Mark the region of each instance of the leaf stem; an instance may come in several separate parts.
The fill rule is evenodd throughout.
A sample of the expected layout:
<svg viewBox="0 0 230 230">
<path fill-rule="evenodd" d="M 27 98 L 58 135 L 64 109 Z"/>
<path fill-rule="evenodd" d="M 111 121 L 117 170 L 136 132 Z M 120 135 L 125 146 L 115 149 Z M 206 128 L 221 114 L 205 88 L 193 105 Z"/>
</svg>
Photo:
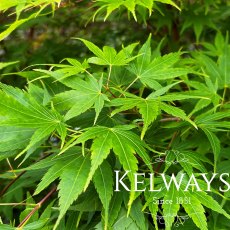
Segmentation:
<svg viewBox="0 0 230 230">
<path fill-rule="evenodd" d="M 109 83 L 111 75 L 112 65 L 109 65 L 109 70 L 108 77 L 107 81 L 106 88 L 109 89 Z"/>
<path fill-rule="evenodd" d="M 225 97 L 226 95 L 227 87 L 225 85 L 224 88 L 222 99 L 221 106 L 225 105 L 224 104 Z"/>
<path fill-rule="evenodd" d="M 79 226 L 80 221 L 83 213 L 84 212 L 80 211 L 78 216 L 77 221 L 76 227 L 78 228 Z"/>
<path fill-rule="evenodd" d="M 17 175 L 14 170 L 9 160 L 9 158 L 6 159 L 6 160 L 10 168 L 14 175 L 14 177 L 17 177 Z"/>
<path fill-rule="evenodd" d="M 139 78 L 139 76 L 137 76 L 126 88 L 124 91 L 127 91 Z"/>
</svg>

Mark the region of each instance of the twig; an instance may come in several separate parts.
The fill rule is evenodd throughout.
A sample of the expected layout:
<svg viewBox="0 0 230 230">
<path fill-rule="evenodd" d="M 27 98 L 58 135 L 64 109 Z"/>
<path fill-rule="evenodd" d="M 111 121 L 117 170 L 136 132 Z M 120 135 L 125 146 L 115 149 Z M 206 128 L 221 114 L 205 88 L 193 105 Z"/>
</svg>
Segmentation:
<svg viewBox="0 0 230 230">
<path fill-rule="evenodd" d="M 24 203 L 0 203 L 0 206 L 20 206 L 18 205 L 27 206 L 36 206 L 36 204 Z"/>
<path fill-rule="evenodd" d="M 5 194 L 8 189 L 21 177 L 26 171 L 22 171 L 21 173 L 17 175 L 18 176 L 14 178 L 9 184 L 5 186 L 3 190 L 1 191 L 0 196 L 1 197 Z"/>
<path fill-rule="evenodd" d="M 42 204 L 46 202 L 49 197 L 56 191 L 57 187 L 55 187 L 39 202 L 38 202 L 31 212 L 28 214 L 18 226 L 19 229 L 23 229 L 22 228 L 33 215 L 42 205 Z"/>
<path fill-rule="evenodd" d="M 164 118 L 159 121 L 161 122 L 174 121 L 181 121 L 181 119 L 177 117 L 171 117 L 167 118 Z"/>
<path fill-rule="evenodd" d="M 11 186 L 24 174 L 26 173 L 26 169 L 25 171 L 23 171 L 14 178 L 9 184 L 5 186 L 3 190 L 2 190 L 0 194 L 0 198 L 4 195 Z M 47 155 L 42 157 L 35 161 L 35 163 L 36 163 L 41 160 L 44 159 L 54 153 L 52 151 L 49 155 L 48 153 Z"/>
<path fill-rule="evenodd" d="M 112 91 L 108 88 L 106 90 L 111 94 L 113 98 L 117 98 L 116 95 L 114 95 Z"/>
</svg>

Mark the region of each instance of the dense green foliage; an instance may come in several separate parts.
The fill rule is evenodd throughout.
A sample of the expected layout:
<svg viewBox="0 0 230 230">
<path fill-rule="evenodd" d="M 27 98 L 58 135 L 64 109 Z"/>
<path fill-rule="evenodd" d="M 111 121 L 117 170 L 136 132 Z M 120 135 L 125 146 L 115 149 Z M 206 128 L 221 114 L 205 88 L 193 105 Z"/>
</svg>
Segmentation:
<svg viewBox="0 0 230 230">
<path fill-rule="evenodd" d="M 0 196 L 0 230 L 9 229 L 41 230 L 108 229 L 120 230 L 177 229 L 218 229 L 227 230 L 230 226 L 230 182 L 230 177 L 224 185 L 219 178 L 220 174 L 230 173 L 230 48 L 229 40 L 230 10 L 229 0 L 97 0 L 93 1 L 55 0 L 0 0 L 0 9 L 0 146 L 1 187 Z M 176 184 L 167 189 L 165 181 L 169 182 L 173 176 L 182 183 L 179 189 Z M 208 188 L 201 173 L 211 180 L 214 173 L 218 173 Z M 117 177 L 118 173 L 120 178 L 124 176 L 123 183 L 118 190 Z M 193 175 L 198 184 L 190 182 Z M 138 173 L 138 187 L 134 173 Z M 157 191 L 149 191 L 149 187 Z M 156 200 L 163 201 L 160 205 Z"/>
</svg>

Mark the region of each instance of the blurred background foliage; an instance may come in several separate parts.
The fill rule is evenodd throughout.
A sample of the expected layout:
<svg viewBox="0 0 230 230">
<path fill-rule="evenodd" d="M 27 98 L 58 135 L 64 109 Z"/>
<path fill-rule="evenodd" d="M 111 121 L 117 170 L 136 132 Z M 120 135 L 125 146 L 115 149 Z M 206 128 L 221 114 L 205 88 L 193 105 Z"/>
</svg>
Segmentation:
<svg viewBox="0 0 230 230">
<path fill-rule="evenodd" d="M 144 42 L 151 32 L 153 36 L 153 42 L 156 46 L 161 42 L 163 54 L 179 50 L 177 49 L 190 50 L 199 49 L 203 47 L 203 42 L 212 42 L 217 32 L 222 32 L 224 35 L 230 28 L 229 18 L 230 14 L 230 1 L 224 0 L 180 0 L 175 3 L 181 8 L 177 11 L 173 6 L 160 3 L 156 3 L 156 8 L 149 17 L 148 10 L 140 6 L 136 6 L 137 21 L 133 20 L 131 13 L 121 6 L 119 9 L 114 11 L 104 22 L 105 12 L 101 11 L 93 18 L 94 15 L 99 6 L 94 1 L 66 0 L 58 4 L 50 5 L 41 10 L 42 5 L 22 11 L 19 16 L 21 18 L 26 18 L 41 9 L 40 14 L 23 24 L 0 42 L 0 62 L 4 62 L 19 61 L 19 62 L 4 69 L 3 73 L 18 71 L 35 64 L 52 63 L 58 63 L 64 58 L 68 57 L 75 58 L 86 57 L 88 50 L 77 40 L 71 38 L 76 37 L 80 37 L 91 41 L 100 46 L 109 45 L 120 48 L 122 44 L 126 45 L 135 42 Z M 0 32 L 6 31 L 6 26 L 15 21 L 16 16 L 14 7 L 10 7 L 9 9 L 3 10 L 0 15 Z M 14 84 L 18 85 L 17 78 L 14 76 Z M 12 81 L 8 77 L 4 77 L 4 81 Z M 0 10 L 5 8 L 0 3 Z"/>
</svg>

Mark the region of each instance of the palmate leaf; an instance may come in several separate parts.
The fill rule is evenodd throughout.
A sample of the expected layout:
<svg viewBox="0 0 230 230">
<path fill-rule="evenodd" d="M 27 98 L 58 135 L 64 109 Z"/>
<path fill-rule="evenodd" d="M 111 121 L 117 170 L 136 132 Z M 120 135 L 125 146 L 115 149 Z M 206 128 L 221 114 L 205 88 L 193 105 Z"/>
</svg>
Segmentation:
<svg viewBox="0 0 230 230">
<path fill-rule="evenodd" d="M 159 100 L 151 99 L 145 99 L 138 97 L 134 97 L 136 98 L 118 98 L 111 101 L 111 106 L 120 106 L 120 108 L 115 109 L 111 114 L 111 116 L 122 111 L 128 110 L 133 108 L 136 107 L 139 109 L 139 112 L 142 116 L 144 123 L 144 124 L 141 135 L 141 138 L 142 140 L 149 126 L 157 117 L 159 113 L 160 109 L 160 104 Z"/>
<path fill-rule="evenodd" d="M 56 155 L 54 156 L 52 155 L 42 160 L 31 166 L 24 169 L 29 171 L 33 170 L 37 170 L 44 169 L 48 168 L 48 170 L 42 178 L 40 182 L 37 186 L 36 190 L 34 194 L 38 194 L 42 191 L 61 175 L 65 168 L 72 166 L 75 166 L 76 162 L 81 158 L 80 152 L 81 154 L 81 148 L 77 147 L 73 147 L 68 150 L 62 155 L 57 157 Z"/>
<path fill-rule="evenodd" d="M 79 160 L 79 156 L 71 159 L 65 160 L 59 160 L 53 165 L 48 170 L 42 178 L 41 182 L 38 185 L 35 192 L 35 195 L 38 194 L 51 184 L 51 183 L 59 177 L 65 169 L 71 166 L 73 167 L 78 160 Z"/>
<path fill-rule="evenodd" d="M 27 128 L 31 128 L 36 129 L 34 133 L 31 137 L 28 145 L 18 156 L 18 157 L 30 148 L 40 141 L 49 136 L 52 132 L 56 130 L 60 135 L 63 143 L 66 135 L 66 128 L 61 115 L 57 111 L 49 109 L 41 105 L 35 100 L 25 92 L 20 91 L 19 89 L 15 89 L 12 87 L 7 87 L 3 89 L 6 92 L 0 91 L 0 101 L 1 109 L 0 114 L 3 118 L 0 122 L 0 126 L 5 126 Z"/>
<path fill-rule="evenodd" d="M 218 86 L 217 82 L 215 79 L 215 82 L 212 82 L 212 80 L 208 78 L 205 78 L 205 84 L 200 82 L 194 81 L 188 80 L 190 81 L 185 81 L 186 83 L 187 84 L 193 88 L 197 89 L 193 91 L 192 92 L 196 93 L 201 96 L 201 97 L 201 99 L 198 101 L 194 109 L 190 114 L 191 115 L 197 112 L 211 104 L 213 104 L 214 107 L 219 105 L 219 103 L 221 99 L 220 95 L 217 94 Z M 207 98 L 211 99 L 209 100 L 205 99 Z M 206 98 L 202 98 L 203 97 L 205 97 Z M 216 77 L 214 78 L 216 79 Z M 166 96 L 168 96 L 167 94 Z M 192 98 L 192 95 L 191 96 Z"/>
<path fill-rule="evenodd" d="M 52 155 L 47 157 L 46 158 L 39 161 L 38 162 L 23 169 L 19 169 L 22 170 L 28 170 L 26 171 L 32 170 L 36 170 L 48 168 L 52 167 L 55 164 L 60 161 L 61 162 L 62 162 L 66 161 L 70 159 L 74 159 L 76 157 L 82 152 L 82 148 L 77 146 L 75 147 L 70 148 L 64 152 L 66 153 L 57 157 L 56 155 Z M 55 153 L 55 150 L 54 151 Z"/>
<path fill-rule="evenodd" d="M 107 229 L 108 227 L 109 215 L 109 210 L 110 202 L 112 197 L 113 191 L 113 182 L 112 178 L 113 176 L 111 167 L 107 161 L 105 160 L 98 168 L 95 173 L 93 177 L 93 181 L 96 189 L 99 195 L 101 201 L 103 205 L 105 212 L 104 220 L 105 224 L 104 229 Z"/>
<path fill-rule="evenodd" d="M 149 58 L 150 54 L 148 51 L 147 57 L 145 54 L 141 60 L 139 57 L 139 60 L 128 67 L 128 70 L 134 74 L 135 74 L 136 78 L 136 80 L 138 79 L 144 84 L 156 90 L 159 89 L 159 85 L 158 81 L 161 80 L 172 79 L 176 77 L 182 76 L 192 72 L 192 70 L 186 67 L 183 68 L 175 67 L 174 66 L 180 59 L 181 52 L 171 53 L 160 57 L 156 57 L 150 61 Z M 139 52 L 143 52 L 145 49 L 148 50 L 150 45 L 150 37 Z"/>
<path fill-rule="evenodd" d="M 138 167 L 137 166 L 137 160 L 134 154 L 136 153 L 142 158 L 146 165 L 150 165 L 150 161 L 149 157 L 145 151 L 145 144 L 140 140 L 138 136 L 129 130 L 131 126 L 119 126 L 112 128 L 99 126 L 90 128 L 77 139 L 76 143 L 83 143 L 90 139 L 94 139 L 93 143 L 91 147 L 92 152 L 91 159 L 91 168 L 87 180 L 85 187 L 85 189 L 88 185 L 98 167 L 102 164 L 103 160 L 107 157 L 111 150 L 112 149 L 117 156 L 119 160 L 123 166 L 124 170 L 132 172 L 136 172 Z M 131 190 L 130 196 L 129 205 L 131 205 L 134 199 L 134 178 L 129 174 L 129 177 L 131 185 Z M 151 166 L 150 169 L 152 171 Z"/>
<path fill-rule="evenodd" d="M 106 10 L 106 16 L 104 17 L 104 21 L 105 20 L 116 10 L 123 6 L 124 7 L 132 14 L 133 18 L 137 21 L 136 12 L 136 6 L 139 5 L 149 10 L 149 15 L 151 15 L 153 9 L 151 8 L 157 8 L 154 6 L 154 2 L 160 2 L 165 4 L 169 4 L 179 9 L 179 7 L 171 0 L 154 0 L 156 1 L 150 0 L 106 0 L 96 0 L 96 5 L 99 6 L 99 9 L 95 12 L 94 17 L 95 18 L 98 13 L 102 11 Z"/>
<path fill-rule="evenodd" d="M 102 50 L 94 44 L 91 42 L 84 39 L 78 39 L 80 40 L 85 44 L 90 51 L 96 55 L 96 57 L 89 58 L 87 62 L 99 65 L 118 66 L 122 66 L 125 65 L 131 61 L 137 57 L 129 57 L 130 54 L 132 50 L 137 44 L 132 45 L 124 48 L 119 52 L 117 53 L 115 49 L 111 47 L 107 46 L 104 46 Z"/>
<path fill-rule="evenodd" d="M 85 188 L 87 187 L 94 174 L 97 169 L 107 157 L 109 155 L 110 151 L 113 148 L 111 134 L 109 128 L 107 131 L 106 129 L 102 127 L 102 128 L 97 127 L 97 129 L 88 131 L 79 137 L 78 142 L 84 142 L 90 139 L 95 138 L 93 143 L 91 147 L 92 152 L 91 155 L 91 167 L 89 175 L 87 179 L 87 184 L 86 182 Z"/>
<path fill-rule="evenodd" d="M 148 95 L 147 99 L 151 99 L 158 98 L 158 97 L 163 95 L 168 92 L 171 88 L 178 84 L 182 82 L 183 81 L 178 81 L 176 82 L 163 87 L 162 86 L 158 89 L 152 93 Z M 171 95 L 168 96 L 172 99 L 170 100 L 177 100 L 172 97 L 176 95 L 174 93 L 173 96 Z M 164 96 L 163 99 L 161 96 L 161 101 L 162 99 L 165 100 Z"/>
<path fill-rule="evenodd" d="M 183 11 L 183 15 L 184 21 L 181 31 L 181 34 L 188 28 L 192 26 L 193 27 L 196 38 L 196 42 L 199 42 L 200 37 L 202 32 L 203 31 L 205 26 L 207 26 L 215 30 L 217 30 L 216 26 L 213 21 L 213 18 L 216 16 L 211 12 L 210 12 L 207 14 L 202 11 L 199 12 L 200 7 L 196 7 L 199 5 L 194 4 L 194 6 L 192 10 L 187 11 Z"/>
<path fill-rule="evenodd" d="M 61 82 L 66 85 L 74 89 L 75 90 L 66 91 L 62 93 L 56 95 L 53 100 L 55 106 L 59 111 L 63 111 L 68 110 L 64 118 L 66 120 L 68 120 L 83 113 L 84 112 L 93 107 L 95 108 L 96 114 L 94 122 L 95 123 L 104 105 L 104 101 L 109 101 L 108 97 L 102 93 L 102 77 L 98 82 L 94 77 L 90 77 L 85 81 L 79 78 L 67 78 L 62 80 Z"/>
</svg>

